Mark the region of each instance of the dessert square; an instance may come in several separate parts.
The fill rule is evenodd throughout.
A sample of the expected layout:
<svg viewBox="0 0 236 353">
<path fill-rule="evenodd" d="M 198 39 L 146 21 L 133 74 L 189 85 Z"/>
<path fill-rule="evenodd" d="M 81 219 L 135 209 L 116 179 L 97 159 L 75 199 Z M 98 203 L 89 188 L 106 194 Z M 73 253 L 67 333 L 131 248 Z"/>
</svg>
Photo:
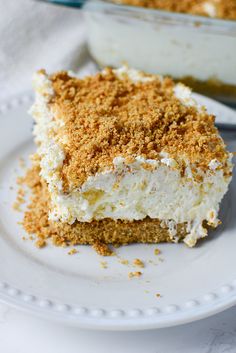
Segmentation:
<svg viewBox="0 0 236 353">
<path fill-rule="evenodd" d="M 214 116 L 208 113 L 204 107 L 199 107 L 191 96 L 191 90 L 182 84 L 175 84 L 171 79 L 155 75 L 148 75 L 133 69 L 124 67 L 114 70 L 108 68 L 95 75 L 81 79 L 68 72 L 61 72 L 49 75 L 43 70 L 36 73 L 33 80 L 36 96 L 31 112 L 35 121 L 34 134 L 38 148 L 33 160 L 34 166 L 29 176 L 28 181 L 34 193 L 30 209 L 26 212 L 24 222 L 25 229 L 29 232 L 53 237 L 55 243 L 92 244 L 96 243 L 115 244 L 125 244 L 133 242 L 159 243 L 164 241 L 175 242 L 182 240 L 189 246 L 194 246 L 197 240 L 206 236 L 210 227 L 216 227 L 219 223 L 218 217 L 219 205 L 228 188 L 232 173 L 231 155 L 226 149 L 223 141 L 214 125 Z"/>
</svg>

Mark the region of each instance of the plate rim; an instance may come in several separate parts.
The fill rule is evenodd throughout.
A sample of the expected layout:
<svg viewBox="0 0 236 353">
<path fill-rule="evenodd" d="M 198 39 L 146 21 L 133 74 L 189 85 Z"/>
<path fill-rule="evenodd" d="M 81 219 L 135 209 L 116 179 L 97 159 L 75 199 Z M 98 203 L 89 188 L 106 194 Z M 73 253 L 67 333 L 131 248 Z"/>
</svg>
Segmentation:
<svg viewBox="0 0 236 353">
<path fill-rule="evenodd" d="M 0 282 L 0 302 L 11 306 L 44 319 L 86 329 L 117 331 L 131 330 L 130 331 L 164 328 L 176 326 L 200 320 L 214 315 L 236 305 L 236 278 L 232 282 L 222 285 L 213 292 L 205 294 L 200 298 L 190 300 L 181 305 L 172 304 L 167 306 L 161 311 L 158 307 L 154 307 L 142 310 L 143 309 L 135 308 L 126 310 L 122 309 L 112 309 L 80 307 L 54 301 L 49 298 L 43 298 L 32 295 L 12 286 L 5 282 Z"/>
<path fill-rule="evenodd" d="M 169 327 L 187 323 L 202 319 L 218 313 L 236 305 L 236 277 L 230 283 L 226 283 L 219 287 L 213 292 L 204 294 L 201 298 L 191 299 L 180 305 L 175 304 L 169 305 L 161 310 L 157 307 L 146 309 L 135 308 L 125 310 L 121 308 L 116 308 L 112 309 L 80 307 L 54 301 L 49 298 L 43 298 L 24 292 L 21 288 L 16 288 L 10 284 L 0 280 L 0 302 L 14 307 L 48 320 L 56 321 L 83 328 L 103 330 L 139 330 Z M 11 110 L 13 110 L 32 102 L 33 96 L 32 91 L 27 91 L 13 96 L 5 100 L 0 102 L 0 119 Z M 210 98 L 194 93 L 194 97 L 199 98 L 206 102 L 208 101 L 216 105 L 216 108 L 227 112 L 229 117 L 234 115 L 236 120 L 236 111 Z"/>
</svg>

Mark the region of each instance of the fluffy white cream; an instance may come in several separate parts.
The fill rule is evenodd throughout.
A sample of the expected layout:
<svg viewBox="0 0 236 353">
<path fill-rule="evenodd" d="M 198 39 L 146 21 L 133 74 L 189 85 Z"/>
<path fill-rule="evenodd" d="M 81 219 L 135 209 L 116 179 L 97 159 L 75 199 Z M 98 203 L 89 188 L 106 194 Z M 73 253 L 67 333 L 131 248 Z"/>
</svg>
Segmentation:
<svg viewBox="0 0 236 353">
<path fill-rule="evenodd" d="M 83 185 L 67 194 L 63 193 L 61 180 L 58 172 L 64 160 L 64 154 L 60 144 L 64 141 L 56 141 L 56 135 L 52 134 L 63 124 L 59 119 L 53 121 L 53 114 L 48 107 L 48 102 L 53 93 L 50 86 L 50 82 L 45 75 L 43 79 L 39 73 L 35 80 L 36 90 L 36 100 L 31 112 L 37 123 L 35 130 L 36 139 L 40 144 L 38 151 L 41 157 L 41 175 L 47 181 L 52 199 L 52 210 L 49 217 L 53 220 L 72 224 L 77 220 L 83 222 L 89 222 L 94 219 L 98 220 L 106 218 L 133 220 L 141 220 L 148 216 L 152 218 L 161 220 L 164 227 L 168 227 L 170 235 L 174 241 L 178 240 L 176 236 L 178 223 L 186 222 L 188 234 L 184 241 L 190 246 L 194 246 L 198 239 L 207 235 L 201 223 L 205 220 L 214 227 L 218 224 L 217 216 L 220 202 L 227 190 L 230 179 L 224 176 L 222 170 L 216 170 L 220 163 L 214 159 L 209 165 L 209 170 L 203 176 L 203 183 L 196 182 L 192 176 L 190 164 L 185 171 L 185 178 L 182 177 L 178 168 L 177 162 L 164 151 L 160 153 L 160 160 L 147 160 L 141 157 L 136 157 L 133 163 L 127 164 L 122 156 L 117 156 L 113 161 L 113 168 L 104 171 L 88 178 Z M 184 99 L 185 104 L 191 101 L 191 96 L 182 86 L 177 89 L 178 94 Z M 130 71 L 126 68 L 126 72 L 137 80 L 141 81 L 145 78 L 135 70 Z M 45 82 L 45 94 L 39 88 L 42 82 Z M 121 78 L 124 72 L 120 69 L 119 74 Z M 147 164 L 151 168 L 146 168 Z"/>
<path fill-rule="evenodd" d="M 62 183 L 59 174 L 59 169 L 63 163 L 64 157 L 64 153 L 59 143 L 56 138 L 57 131 L 63 123 L 63 121 L 59 119 L 54 120 L 54 114 L 49 108 L 48 104 L 54 93 L 52 85 L 46 74 L 39 72 L 33 76 L 33 86 L 35 90 L 35 101 L 29 112 L 33 117 L 36 123 L 34 127 L 33 133 L 35 137 L 35 140 L 38 145 L 37 152 L 41 158 L 40 166 L 41 168 L 41 176 L 48 182 L 49 190 L 51 192 L 62 190 Z M 54 134 L 55 138 L 52 138 Z"/>
<path fill-rule="evenodd" d="M 169 227 L 171 236 L 175 238 L 176 232 L 176 225 L 187 221 L 189 233 L 185 240 L 188 245 L 194 245 L 197 239 L 206 235 L 206 231 L 202 226 L 203 219 L 213 226 L 217 225 L 217 215 L 219 208 L 219 204 L 228 187 L 228 180 L 223 175 L 222 169 L 214 173 L 207 173 L 202 183 L 196 182 L 192 179 L 182 177 L 179 170 L 171 167 L 171 158 L 162 160 L 160 162 L 152 160 L 146 160 L 140 157 L 136 157 L 135 162 L 128 165 L 125 164 L 125 158 L 118 157 L 113 160 L 114 166 L 114 170 L 108 170 L 104 172 L 88 178 L 81 188 L 74 191 L 67 195 L 60 193 L 53 193 L 52 199 L 54 204 L 54 210 L 50 215 L 50 219 L 73 223 L 76 219 L 83 222 L 88 222 L 94 219 L 98 220 L 106 218 L 134 220 L 141 220 L 148 216 L 151 218 L 157 218 L 161 220 Z M 156 168 L 152 171 L 144 168 L 144 163 Z"/>
<path fill-rule="evenodd" d="M 216 3 L 212 2 L 208 2 L 208 1 L 203 4 L 203 10 L 208 16 L 212 17 L 216 17 L 217 13 Z"/>
<path fill-rule="evenodd" d="M 181 83 L 177 83 L 174 88 L 175 96 L 180 100 L 182 104 L 189 106 L 197 106 L 197 105 L 196 101 L 192 98 L 192 93 L 190 88 Z"/>
<path fill-rule="evenodd" d="M 157 77 L 160 79 L 162 79 L 162 77 L 161 76 L 147 76 L 140 71 L 130 68 L 128 70 L 127 66 L 123 66 L 117 69 L 114 69 L 114 71 L 117 77 L 120 79 L 125 78 L 123 77 L 128 76 L 131 81 L 135 83 L 138 82 L 148 82 L 152 81 Z"/>
</svg>

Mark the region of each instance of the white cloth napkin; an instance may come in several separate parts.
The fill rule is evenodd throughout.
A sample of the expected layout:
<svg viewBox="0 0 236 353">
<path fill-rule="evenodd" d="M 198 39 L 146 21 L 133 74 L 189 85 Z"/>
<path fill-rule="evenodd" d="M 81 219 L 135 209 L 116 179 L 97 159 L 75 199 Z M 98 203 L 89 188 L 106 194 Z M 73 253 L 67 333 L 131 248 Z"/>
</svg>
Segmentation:
<svg viewBox="0 0 236 353">
<path fill-rule="evenodd" d="M 0 0 L 0 101 L 31 88 L 31 79 L 33 71 L 43 68 L 50 72 L 62 69 L 69 69 L 75 72 L 93 70 L 95 66 L 89 58 L 85 42 L 85 35 L 86 31 L 83 17 L 80 10 L 67 8 L 53 5 L 34 0 Z"/>
</svg>

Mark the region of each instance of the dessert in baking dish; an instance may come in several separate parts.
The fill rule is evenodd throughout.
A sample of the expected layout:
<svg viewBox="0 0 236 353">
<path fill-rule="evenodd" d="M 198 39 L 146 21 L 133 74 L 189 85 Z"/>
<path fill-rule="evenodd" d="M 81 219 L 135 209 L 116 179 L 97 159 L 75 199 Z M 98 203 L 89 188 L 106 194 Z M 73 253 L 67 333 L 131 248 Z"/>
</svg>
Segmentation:
<svg viewBox="0 0 236 353">
<path fill-rule="evenodd" d="M 122 6 L 113 2 L 100 1 L 96 1 L 102 4 L 97 11 L 89 11 L 93 4 L 88 3 L 85 8 L 85 14 L 88 30 L 88 43 L 91 55 L 100 66 L 119 67 L 125 63 L 132 67 L 149 73 L 167 75 L 190 86 L 197 92 L 231 103 L 236 103 L 236 72 L 235 68 L 236 42 L 236 0 L 203 1 L 183 0 L 185 1 L 163 0 L 146 1 L 142 0 L 122 0 L 118 3 L 144 6 Z"/>
</svg>

